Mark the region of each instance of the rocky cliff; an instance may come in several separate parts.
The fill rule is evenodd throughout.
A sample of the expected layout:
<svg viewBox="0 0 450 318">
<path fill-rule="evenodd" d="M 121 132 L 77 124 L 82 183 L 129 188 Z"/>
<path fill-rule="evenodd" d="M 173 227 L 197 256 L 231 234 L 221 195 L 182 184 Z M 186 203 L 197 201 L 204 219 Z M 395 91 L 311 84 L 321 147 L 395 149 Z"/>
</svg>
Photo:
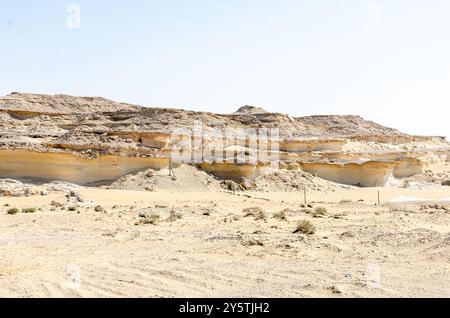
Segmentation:
<svg viewBox="0 0 450 318">
<path fill-rule="evenodd" d="M 238 180 L 253 180 L 263 174 L 277 169 L 306 171 L 328 180 L 344 184 L 362 186 L 385 186 L 394 180 L 414 176 L 450 161 L 450 144 L 441 137 L 411 136 L 366 120 L 357 116 L 312 116 L 296 118 L 285 114 L 267 112 L 260 108 L 246 105 L 233 114 L 217 114 L 176 109 L 153 108 L 113 102 L 99 97 L 75 97 L 64 95 L 45 95 L 14 93 L 0 99 L 0 178 L 36 178 L 46 180 L 58 180 L 86 184 L 102 181 L 113 181 L 127 174 L 147 169 L 166 169 L 173 161 L 174 149 L 188 145 L 190 163 L 221 178 Z M 229 138 L 229 131 L 234 138 Z"/>
</svg>

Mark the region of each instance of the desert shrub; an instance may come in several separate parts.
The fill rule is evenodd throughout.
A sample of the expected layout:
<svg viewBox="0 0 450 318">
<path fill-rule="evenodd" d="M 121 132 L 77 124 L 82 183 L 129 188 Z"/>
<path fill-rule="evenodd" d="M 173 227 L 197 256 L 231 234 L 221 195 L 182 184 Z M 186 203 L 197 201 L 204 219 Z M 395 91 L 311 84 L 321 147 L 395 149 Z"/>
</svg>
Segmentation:
<svg viewBox="0 0 450 318">
<path fill-rule="evenodd" d="M 170 215 L 167 220 L 167 221 L 172 222 L 174 222 L 175 221 L 183 218 L 183 215 L 180 213 L 174 211 L 176 210 L 172 209 L 170 213 Z"/>
<path fill-rule="evenodd" d="M 312 209 L 306 208 L 302 209 L 301 208 L 300 212 L 308 214 L 311 214 L 313 212 Z"/>
<path fill-rule="evenodd" d="M 289 209 L 285 209 L 279 212 L 277 212 L 273 214 L 273 218 L 279 219 L 280 220 L 287 221 L 288 219 L 288 215 L 290 211 Z"/>
<path fill-rule="evenodd" d="M 60 208 L 64 206 L 64 204 L 56 201 L 52 201 L 51 204 L 51 206 L 55 207 L 59 207 Z"/>
<path fill-rule="evenodd" d="M 323 207 L 318 207 L 314 209 L 314 214 L 317 215 L 326 215 L 327 213 L 327 209 Z"/>
<path fill-rule="evenodd" d="M 298 223 L 297 227 L 293 233 L 302 233 L 310 235 L 314 234 L 316 232 L 316 228 L 313 223 L 307 220 L 303 220 Z"/>
<path fill-rule="evenodd" d="M 244 217 L 254 216 L 255 220 L 267 220 L 267 218 L 266 214 L 263 209 L 262 209 L 259 207 L 254 207 L 250 208 L 247 208 L 243 210 L 243 213 L 245 213 Z"/>
<path fill-rule="evenodd" d="M 26 214 L 31 213 L 35 213 L 37 210 L 37 208 L 33 207 L 31 208 L 26 208 L 22 210 L 22 213 L 28 213 Z"/>
<path fill-rule="evenodd" d="M 256 216 L 255 214 L 255 220 L 262 220 L 266 221 L 267 219 L 267 217 L 264 211 L 261 211 L 263 212 L 257 214 Z"/>
<path fill-rule="evenodd" d="M 12 209 L 8 209 L 7 214 L 12 215 L 14 215 L 20 213 L 20 210 L 17 208 L 10 208 Z"/>
<path fill-rule="evenodd" d="M 73 211 L 72 212 L 77 210 L 77 207 L 75 206 L 69 206 L 68 209 L 69 211 Z"/>
<path fill-rule="evenodd" d="M 247 208 L 243 209 L 243 213 L 245 213 L 245 217 L 250 216 L 254 216 L 256 214 L 260 213 L 264 213 L 264 211 L 259 207 L 250 207 L 252 208 Z"/>
<path fill-rule="evenodd" d="M 160 221 L 160 215 L 156 213 L 153 213 L 147 216 L 143 219 L 143 224 L 148 224 L 157 225 Z"/>
<path fill-rule="evenodd" d="M 340 204 L 347 204 L 352 202 L 352 200 L 346 199 L 342 199 L 340 202 Z"/>
</svg>

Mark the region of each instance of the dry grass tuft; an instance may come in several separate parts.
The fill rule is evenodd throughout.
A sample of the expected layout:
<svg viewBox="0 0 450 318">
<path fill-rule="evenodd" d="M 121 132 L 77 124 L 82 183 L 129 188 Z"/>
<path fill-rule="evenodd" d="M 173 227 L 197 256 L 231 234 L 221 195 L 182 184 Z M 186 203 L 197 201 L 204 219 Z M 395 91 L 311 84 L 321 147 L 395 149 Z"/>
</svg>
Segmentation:
<svg viewBox="0 0 450 318">
<path fill-rule="evenodd" d="M 174 222 L 178 220 L 183 218 L 183 215 L 181 213 L 175 212 L 175 211 L 172 207 L 171 213 L 170 211 L 170 215 L 167 219 L 168 222 Z"/>
<path fill-rule="evenodd" d="M 7 214 L 12 215 L 14 215 L 20 213 L 20 210 L 17 208 L 10 208 L 12 209 L 8 209 Z"/>
<path fill-rule="evenodd" d="M 304 221 L 299 222 L 296 229 L 295 229 L 293 233 L 301 233 L 311 235 L 315 233 L 316 232 L 316 228 L 313 223 L 307 220 L 302 220 Z"/>
<path fill-rule="evenodd" d="M 35 207 L 31 207 L 33 208 L 26 208 L 22 210 L 22 213 L 31 214 L 31 213 L 35 213 L 37 210 L 37 208 Z"/>
<path fill-rule="evenodd" d="M 273 218 L 285 221 L 288 221 L 288 216 L 290 211 L 289 209 L 285 209 L 281 211 L 273 214 Z"/>
<path fill-rule="evenodd" d="M 267 220 L 267 216 L 264 210 L 259 207 L 254 207 L 250 208 L 247 208 L 243 210 L 243 213 L 245 213 L 244 217 L 254 216 L 255 220 L 262 220 L 266 221 Z"/>
<path fill-rule="evenodd" d="M 327 214 L 327 209 L 323 207 L 318 207 L 314 209 L 314 215 L 315 217 L 324 216 Z"/>
<path fill-rule="evenodd" d="M 142 222 L 144 224 L 150 224 L 155 225 L 159 224 L 161 218 L 159 214 L 155 213 L 152 213 L 144 218 Z"/>
</svg>

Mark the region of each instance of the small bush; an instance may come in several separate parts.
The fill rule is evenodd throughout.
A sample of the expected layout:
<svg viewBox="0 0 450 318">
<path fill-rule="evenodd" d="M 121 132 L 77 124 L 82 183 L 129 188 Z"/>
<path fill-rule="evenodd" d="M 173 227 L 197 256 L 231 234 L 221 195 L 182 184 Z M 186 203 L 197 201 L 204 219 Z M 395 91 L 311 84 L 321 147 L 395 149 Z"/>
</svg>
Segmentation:
<svg viewBox="0 0 450 318">
<path fill-rule="evenodd" d="M 35 213 L 37 210 L 38 209 L 34 207 L 32 208 L 27 208 L 22 210 L 22 213 L 27 213 L 27 214 L 31 213 Z"/>
<path fill-rule="evenodd" d="M 258 213 L 263 213 L 264 211 L 259 207 L 250 207 L 252 208 L 247 208 L 243 209 L 243 214 L 244 212 L 246 217 L 248 216 L 252 216 Z"/>
<path fill-rule="evenodd" d="M 148 216 L 145 217 L 143 221 L 143 224 L 150 224 L 155 225 L 159 224 L 160 220 L 160 215 L 156 213 L 153 213 Z"/>
<path fill-rule="evenodd" d="M 250 208 L 247 208 L 242 211 L 245 213 L 244 217 L 254 216 L 255 220 L 262 220 L 266 221 L 267 219 L 266 213 L 259 207 L 254 207 Z"/>
<path fill-rule="evenodd" d="M 312 209 L 306 208 L 302 209 L 301 208 L 300 212 L 308 214 L 311 214 L 313 212 Z"/>
<path fill-rule="evenodd" d="M 183 218 L 183 215 L 181 213 L 175 212 L 176 211 L 172 209 L 170 213 L 170 215 L 167 220 L 169 222 L 175 222 L 175 221 Z"/>
<path fill-rule="evenodd" d="M 12 208 L 8 210 L 7 213 L 7 214 L 12 215 L 14 215 L 20 213 L 20 210 L 17 208 Z"/>
<path fill-rule="evenodd" d="M 280 220 L 287 221 L 288 219 L 288 215 L 290 211 L 289 209 L 285 209 L 281 211 L 273 214 L 273 218 L 279 219 Z"/>
<path fill-rule="evenodd" d="M 311 222 L 307 220 L 302 220 L 304 221 L 299 222 L 297 227 L 293 233 L 302 233 L 310 235 L 314 234 L 316 232 L 316 228 Z"/>
<path fill-rule="evenodd" d="M 323 207 L 318 207 L 314 209 L 314 214 L 317 215 L 326 215 L 327 213 L 327 209 Z"/>
<path fill-rule="evenodd" d="M 68 209 L 68 211 L 73 211 L 71 212 L 76 211 L 77 211 L 77 207 L 75 206 L 69 206 Z"/>
<path fill-rule="evenodd" d="M 64 204 L 56 201 L 52 201 L 51 204 L 51 206 L 56 207 L 60 207 L 58 208 L 64 207 Z"/>
<path fill-rule="evenodd" d="M 342 199 L 340 202 L 340 204 L 347 204 L 352 202 L 352 200 L 346 199 Z"/>
</svg>

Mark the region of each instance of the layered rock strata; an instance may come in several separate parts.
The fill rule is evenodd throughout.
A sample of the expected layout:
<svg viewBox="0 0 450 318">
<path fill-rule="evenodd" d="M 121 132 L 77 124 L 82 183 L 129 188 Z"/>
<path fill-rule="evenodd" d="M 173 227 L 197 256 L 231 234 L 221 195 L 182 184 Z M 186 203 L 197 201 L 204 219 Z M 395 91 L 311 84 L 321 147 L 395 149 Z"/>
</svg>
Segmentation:
<svg viewBox="0 0 450 318">
<path fill-rule="evenodd" d="M 127 174 L 147 169 L 165 169 L 182 161 L 196 166 L 221 178 L 239 180 L 244 177 L 251 180 L 263 174 L 277 169 L 300 170 L 314 174 L 321 178 L 339 183 L 360 186 L 384 186 L 394 178 L 404 178 L 420 174 L 431 167 L 450 161 L 450 144 L 442 137 L 411 136 L 363 119 L 357 116 L 312 116 L 295 118 L 284 114 L 266 112 L 262 109 L 250 106 L 243 107 L 233 114 L 216 114 L 183 110 L 146 107 L 114 102 L 99 97 L 75 97 L 64 95 L 56 96 L 14 93 L 0 99 L 0 178 L 33 178 L 65 181 L 84 185 L 104 181 L 113 181 Z"/>
</svg>

